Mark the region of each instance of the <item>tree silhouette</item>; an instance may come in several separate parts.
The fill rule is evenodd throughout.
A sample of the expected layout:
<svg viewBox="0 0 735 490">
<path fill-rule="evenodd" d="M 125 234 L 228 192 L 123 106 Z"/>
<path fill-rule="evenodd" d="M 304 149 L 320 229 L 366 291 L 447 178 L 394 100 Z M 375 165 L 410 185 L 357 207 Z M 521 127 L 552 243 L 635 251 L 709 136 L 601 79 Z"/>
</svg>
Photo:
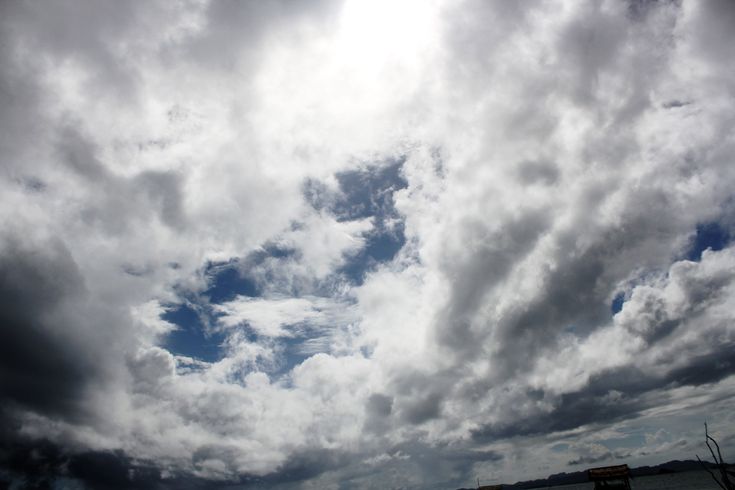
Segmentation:
<svg viewBox="0 0 735 490">
<path fill-rule="evenodd" d="M 730 477 L 735 477 L 735 471 L 729 470 L 727 463 L 724 462 L 719 445 L 715 439 L 708 434 L 708 429 L 706 421 L 705 424 L 705 442 L 711 454 L 714 461 L 715 468 L 719 471 L 720 475 L 719 479 L 711 469 L 702 461 L 697 454 L 697 458 L 702 466 L 712 477 L 719 486 L 724 490 L 735 490 L 735 485 L 730 481 Z M 717 451 L 717 456 L 710 443 L 714 444 Z"/>
</svg>

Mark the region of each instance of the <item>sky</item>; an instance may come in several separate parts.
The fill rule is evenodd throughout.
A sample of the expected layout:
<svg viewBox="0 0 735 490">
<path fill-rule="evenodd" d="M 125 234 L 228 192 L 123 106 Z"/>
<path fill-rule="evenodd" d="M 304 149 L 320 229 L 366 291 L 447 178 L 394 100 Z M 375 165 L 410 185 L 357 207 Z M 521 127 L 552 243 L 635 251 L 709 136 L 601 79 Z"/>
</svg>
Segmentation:
<svg viewBox="0 0 735 490">
<path fill-rule="evenodd" d="M 735 138 L 735 3 L 725 0 L 512 1 L 508 0 L 32 1 L 0 3 L 0 481 L 12 488 L 97 489 L 445 489 L 534 478 L 609 464 L 644 465 L 705 455 L 703 421 L 720 442 L 727 460 L 735 458 Z"/>
</svg>

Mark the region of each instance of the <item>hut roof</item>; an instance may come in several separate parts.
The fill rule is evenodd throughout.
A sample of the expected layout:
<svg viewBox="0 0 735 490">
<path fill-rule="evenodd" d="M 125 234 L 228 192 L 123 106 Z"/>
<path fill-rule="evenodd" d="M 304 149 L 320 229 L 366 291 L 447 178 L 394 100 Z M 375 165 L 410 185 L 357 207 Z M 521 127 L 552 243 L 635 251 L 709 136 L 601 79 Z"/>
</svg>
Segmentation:
<svg viewBox="0 0 735 490">
<path fill-rule="evenodd" d="M 614 466 L 602 467 L 590 469 L 588 471 L 588 476 L 591 481 L 595 481 L 629 476 L 630 472 L 628 466 L 626 464 Z"/>
</svg>

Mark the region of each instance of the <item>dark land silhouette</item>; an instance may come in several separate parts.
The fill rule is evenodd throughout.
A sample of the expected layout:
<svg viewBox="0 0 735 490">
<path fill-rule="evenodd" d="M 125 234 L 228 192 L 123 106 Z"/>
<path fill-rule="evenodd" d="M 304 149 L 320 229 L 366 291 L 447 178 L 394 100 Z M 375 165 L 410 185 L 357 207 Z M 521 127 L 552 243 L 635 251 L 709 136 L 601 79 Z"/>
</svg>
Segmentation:
<svg viewBox="0 0 735 490">
<path fill-rule="evenodd" d="M 502 489 L 530 489 L 579 483 L 584 483 L 589 481 L 586 469 L 580 471 L 568 473 L 564 472 L 551 475 L 544 479 L 540 479 L 521 481 L 511 484 L 502 484 Z M 677 473 L 691 471 L 700 471 L 704 468 L 699 461 L 693 460 L 674 460 L 653 466 L 642 466 L 630 469 L 631 478 L 653 475 Z M 708 462 L 704 462 L 707 468 L 714 470 L 716 465 Z M 476 487 L 465 487 L 457 490 L 476 490 Z"/>
</svg>

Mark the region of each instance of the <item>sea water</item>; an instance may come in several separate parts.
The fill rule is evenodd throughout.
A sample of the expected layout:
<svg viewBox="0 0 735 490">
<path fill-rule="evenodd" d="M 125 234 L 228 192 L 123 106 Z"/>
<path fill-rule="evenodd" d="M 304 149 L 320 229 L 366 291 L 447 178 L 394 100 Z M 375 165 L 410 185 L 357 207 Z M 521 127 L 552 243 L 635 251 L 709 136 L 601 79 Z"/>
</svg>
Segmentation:
<svg viewBox="0 0 735 490">
<path fill-rule="evenodd" d="M 708 473 L 704 471 L 691 471 L 688 472 L 638 477 L 631 479 L 631 486 L 633 490 L 721 490 Z M 594 488 L 594 483 L 583 483 L 579 484 L 567 485 L 552 487 L 547 487 L 557 490 L 589 490 Z"/>
</svg>

